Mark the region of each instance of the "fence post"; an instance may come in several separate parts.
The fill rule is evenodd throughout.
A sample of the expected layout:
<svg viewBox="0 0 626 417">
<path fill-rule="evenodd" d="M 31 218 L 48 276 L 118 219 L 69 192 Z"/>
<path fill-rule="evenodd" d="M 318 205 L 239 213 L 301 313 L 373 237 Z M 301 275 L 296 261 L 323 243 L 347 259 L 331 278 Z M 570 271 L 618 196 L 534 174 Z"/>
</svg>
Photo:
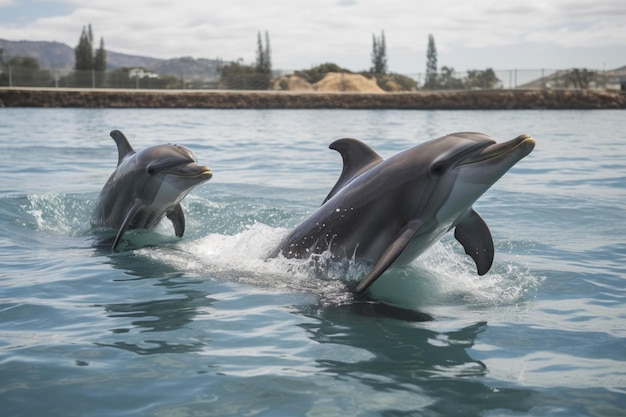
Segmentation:
<svg viewBox="0 0 626 417">
<path fill-rule="evenodd" d="M 12 78 L 12 69 L 10 63 L 8 66 L 9 83 L 9 87 L 13 87 Z"/>
</svg>

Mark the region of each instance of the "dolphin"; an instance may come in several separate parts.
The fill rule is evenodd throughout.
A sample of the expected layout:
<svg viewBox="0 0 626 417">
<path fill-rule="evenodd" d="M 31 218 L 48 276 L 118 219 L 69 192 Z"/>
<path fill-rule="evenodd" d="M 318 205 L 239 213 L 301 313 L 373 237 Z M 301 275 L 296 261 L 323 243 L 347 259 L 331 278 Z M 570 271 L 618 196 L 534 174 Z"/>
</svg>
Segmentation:
<svg viewBox="0 0 626 417">
<path fill-rule="evenodd" d="M 111 250 L 116 249 L 125 231 L 137 228 L 153 228 L 165 215 L 173 224 L 176 236 L 182 237 L 185 229 L 185 219 L 180 202 L 194 187 L 211 179 L 212 173 L 209 168 L 198 164 L 195 155 L 186 147 L 174 144 L 156 145 L 136 152 L 122 132 L 114 129 L 110 134 L 118 147 L 118 160 L 117 167 L 104 186 L 99 196 L 91 221 L 91 226 L 118 229 Z"/>
<path fill-rule="evenodd" d="M 530 135 L 521 135 L 507 142 L 498 143 L 485 133 L 463 132 L 448 135 L 414 146 L 384 160 L 378 153 L 361 141 L 350 138 L 338 139 L 329 148 L 339 152 L 343 160 L 343 169 L 341 175 L 321 206 L 292 231 L 270 255 L 291 258 L 309 258 L 324 253 L 332 255 L 331 259 L 359 259 L 374 265 L 356 288 L 356 293 L 362 293 L 392 265 L 409 263 L 453 228 L 455 237 L 474 261 L 479 275 L 486 274 L 493 264 L 494 248 L 491 233 L 483 219 L 472 207 L 473 203 L 516 163 L 530 153 L 536 144 Z"/>
</svg>

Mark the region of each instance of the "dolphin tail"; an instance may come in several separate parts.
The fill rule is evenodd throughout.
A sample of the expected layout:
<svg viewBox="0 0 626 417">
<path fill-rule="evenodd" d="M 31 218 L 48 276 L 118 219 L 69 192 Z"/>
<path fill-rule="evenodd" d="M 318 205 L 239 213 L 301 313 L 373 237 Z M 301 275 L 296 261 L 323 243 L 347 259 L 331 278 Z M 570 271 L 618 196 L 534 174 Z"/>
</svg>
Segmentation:
<svg viewBox="0 0 626 417">
<path fill-rule="evenodd" d="M 166 214 L 167 218 L 171 221 L 174 227 L 176 236 L 181 237 L 183 236 L 185 229 L 185 218 L 184 213 L 180 204 L 181 203 L 177 204 L 170 210 Z"/>
<path fill-rule="evenodd" d="M 135 152 L 128 140 L 122 132 L 118 130 L 114 130 L 110 132 L 110 135 L 116 143 L 118 150 L 118 166 L 126 156 L 130 154 L 134 154 Z"/>
<path fill-rule="evenodd" d="M 482 218 L 477 212 L 470 208 L 468 212 L 463 218 L 461 222 L 455 227 L 455 237 L 462 245 L 466 252 L 474 261 L 477 267 L 477 271 L 479 275 L 483 275 L 488 272 L 492 265 L 494 256 L 494 249 L 492 237 L 488 227 Z"/>
<path fill-rule="evenodd" d="M 122 236 L 129 226 L 131 222 L 137 213 L 143 206 L 143 203 L 138 197 L 135 202 L 125 217 L 123 222 L 119 229 L 112 246 L 112 251 L 115 251 L 121 240 Z"/>
<path fill-rule="evenodd" d="M 385 251 L 369 273 L 367 275 L 359 284 L 356 289 L 356 293 L 361 293 L 377 280 L 380 276 L 400 255 L 408 245 L 419 230 L 423 224 L 423 220 L 417 219 L 411 221 L 401 228 L 396 238 Z"/>
</svg>

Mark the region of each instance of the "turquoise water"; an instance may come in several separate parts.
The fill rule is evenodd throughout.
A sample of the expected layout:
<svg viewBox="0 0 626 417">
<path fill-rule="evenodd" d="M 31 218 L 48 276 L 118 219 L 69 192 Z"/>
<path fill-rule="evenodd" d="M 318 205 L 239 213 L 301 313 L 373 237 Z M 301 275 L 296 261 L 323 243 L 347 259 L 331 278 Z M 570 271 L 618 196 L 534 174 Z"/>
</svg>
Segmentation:
<svg viewBox="0 0 626 417">
<path fill-rule="evenodd" d="M 0 109 L 0 408 L 2 416 L 518 416 L 625 416 L 626 408 L 626 118 L 622 111 L 355 111 Z M 527 132 L 537 139 L 537 148 L 494 185 L 475 205 L 492 230 L 497 254 L 491 272 L 480 278 L 459 244 L 449 235 L 408 267 L 390 270 L 372 288 L 372 297 L 406 309 L 401 313 L 379 310 L 354 298 L 346 288 L 364 273 L 357 267 L 332 269 L 320 276 L 304 261 L 264 258 L 291 228 L 320 205 L 341 171 L 341 157 L 326 146 L 344 135 L 363 139 L 385 157 L 428 139 L 461 130 L 483 131 L 502 141 Z M 130 233 L 126 250 L 114 254 L 89 229 L 89 218 L 98 194 L 117 162 L 117 151 L 108 131 L 120 128 L 137 149 L 169 141 L 187 145 L 214 173 L 213 179 L 193 190 L 183 203 L 188 227 L 183 239 L 175 238 L 171 224 L 164 221 L 154 231 Z"/>
</svg>

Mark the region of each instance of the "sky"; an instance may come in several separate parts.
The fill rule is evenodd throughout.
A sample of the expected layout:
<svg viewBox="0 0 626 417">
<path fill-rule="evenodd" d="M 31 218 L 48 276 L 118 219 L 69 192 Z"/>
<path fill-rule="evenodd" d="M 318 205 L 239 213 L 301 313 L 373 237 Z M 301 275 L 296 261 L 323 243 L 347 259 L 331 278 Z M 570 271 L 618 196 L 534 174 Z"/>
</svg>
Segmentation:
<svg viewBox="0 0 626 417">
<path fill-rule="evenodd" d="M 166 59 L 185 56 L 197 58 L 220 58 L 227 61 L 241 59 L 246 63 L 255 63 L 258 33 L 269 33 L 273 69 L 287 70 L 307 69 L 326 62 L 332 62 L 353 71 L 367 70 L 371 67 L 372 37 L 384 31 L 389 71 L 408 74 L 425 72 L 428 37 L 431 33 L 435 40 L 439 67 L 446 66 L 459 71 L 471 69 L 561 69 L 579 67 L 610 70 L 626 65 L 626 1 L 620 0 L 357 0 L 110 0 L 100 2 L 90 0 L 0 0 L 0 38 L 11 40 L 44 40 L 61 42 L 76 47 L 83 25 L 92 24 L 96 46 L 102 36 L 107 50 Z"/>
</svg>

